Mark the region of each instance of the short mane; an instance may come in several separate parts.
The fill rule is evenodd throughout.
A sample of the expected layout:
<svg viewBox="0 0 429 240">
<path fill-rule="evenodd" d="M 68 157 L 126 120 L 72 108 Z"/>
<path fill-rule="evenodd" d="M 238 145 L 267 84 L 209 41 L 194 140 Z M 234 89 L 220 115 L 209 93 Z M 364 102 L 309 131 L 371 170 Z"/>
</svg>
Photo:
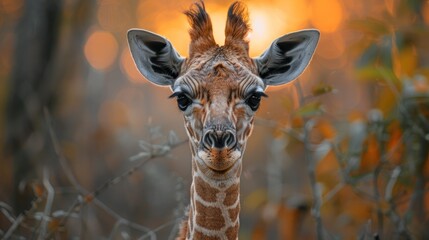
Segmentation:
<svg viewBox="0 0 429 240">
<path fill-rule="evenodd" d="M 196 52 L 202 52 L 216 45 L 213 34 L 212 25 L 210 17 L 206 11 L 205 6 L 203 1 L 200 1 L 193 4 L 190 9 L 183 13 L 188 17 L 188 22 L 190 23 L 190 27 L 189 33 L 191 38 L 190 51 L 191 56 Z"/>
<path fill-rule="evenodd" d="M 248 41 L 245 39 L 250 30 L 249 17 L 247 8 L 245 4 L 241 2 L 234 2 L 230 7 L 228 11 L 226 26 L 225 31 L 225 45 L 241 45 L 248 50 Z"/>
</svg>

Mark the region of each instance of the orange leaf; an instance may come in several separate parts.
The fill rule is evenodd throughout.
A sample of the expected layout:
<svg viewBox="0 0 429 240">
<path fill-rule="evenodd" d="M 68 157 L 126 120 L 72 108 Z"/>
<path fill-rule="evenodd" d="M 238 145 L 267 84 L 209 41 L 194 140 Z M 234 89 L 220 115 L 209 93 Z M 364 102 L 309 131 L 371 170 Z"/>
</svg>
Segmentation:
<svg viewBox="0 0 429 240">
<path fill-rule="evenodd" d="M 304 122 L 302 117 L 298 116 L 294 116 L 292 119 L 292 127 L 295 128 L 302 128 L 304 126 Z"/>
<path fill-rule="evenodd" d="M 351 111 L 353 112 L 349 113 L 348 117 L 348 121 L 350 122 L 359 121 L 363 121 L 365 118 L 363 113 L 358 111 Z"/>
<path fill-rule="evenodd" d="M 323 121 L 319 121 L 316 127 L 319 131 L 325 140 L 326 139 L 333 139 L 336 135 L 337 134 L 336 131 L 332 125 L 326 120 L 321 120 Z"/>
<path fill-rule="evenodd" d="M 380 153 L 379 144 L 375 135 L 371 134 L 370 134 L 368 138 L 365 140 L 364 145 L 366 148 L 363 153 L 362 156 L 360 164 L 360 170 L 361 172 L 365 172 L 372 171 L 378 164 L 380 160 Z"/>
<path fill-rule="evenodd" d="M 325 157 L 320 160 L 320 164 L 317 164 L 316 169 L 317 178 L 319 179 L 323 179 L 327 177 L 330 179 L 336 175 L 332 173 L 337 172 L 339 167 L 338 162 L 335 155 L 333 151 L 329 151 L 329 152 Z"/>
<path fill-rule="evenodd" d="M 391 89 L 385 88 L 381 90 L 377 105 L 378 105 L 378 107 L 383 113 L 383 114 L 387 116 L 392 109 L 397 106 L 397 96 Z"/>
<path fill-rule="evenodd" d="M 392 55 L 393 69 L 397 77 L 412 76 L 414 76 L 418 65 L 417 54 L 416 48 L 413 46 L 409 46 L 399 51 L 395 44 L 394 44 L 392 48 Z"/>
<path fill-rule="evenodd" d="M 387 150 L 390 154 L 389 161 L 393 164 L 397 165 L 401 164 L 403 152 L 404 150 L 404 146 L 402 142 L 402 130 L 400 127 L 400 123 L 396 121 L 389 126 L 390 137 L 387 143 Z"/>
<path fill-rule="evenodd" d="M 352 186 L 345 186 L 338 194 L 338 200 L 337 204 L 339 210 L 340 208 L 342 212 L 345 216 L 349 216 L 355 220 L 363 220 L 371 218 L 372 211 L 370 202 L 364 201 L 355 194 Z"/>
<path fill-rule="evenodd" d="M 49 223 L 48 225 L 48 229 L 53 232 L 55 232 L 60 226 L 61 221 L 58 219 L 57 218 L 53 218 Z"/>
<path fill-rule="evenodd" d="M 33 188 L 34 194 L 37 196 L 35 197 L 41 198 L 44 194 L 45 190 L 43 186 L 40 184 L 36 183 L 34 185 L 33 183 Z"/>
<path fill-rule="evenodd" d="M 89 203 L 93 201 L 94 197 L 94 195 L 92 194 L 87 194 L 84 198 L 84 202 L 87 203 Z"/>
<path fill-rule="evenodd" d="M 302 225 L 302 221 L 307 212 L 307 208 L 300 206 L 293 208 L 286 206 L 283 204 L 278 207 L 278 223 L 281 239 L 299 239 L 300 228 Z"/>
</svg>

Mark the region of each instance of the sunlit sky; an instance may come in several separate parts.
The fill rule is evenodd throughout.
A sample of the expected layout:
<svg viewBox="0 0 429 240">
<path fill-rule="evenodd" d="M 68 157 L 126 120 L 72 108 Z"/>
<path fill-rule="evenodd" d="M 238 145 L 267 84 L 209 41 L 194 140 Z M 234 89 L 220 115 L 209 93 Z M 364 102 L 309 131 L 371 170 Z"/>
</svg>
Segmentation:
<svg viewBox="0 0 429 240">
<path fill-rule="evenodd" d="M 135 11 L 136 20 L 133 24 L 129 16 L 114 11 L 116 3 L 110 0 L 99 1 L 99 7 L 97 15 L 97 20 L 100 27 L 90 31 L 84 49 L 85 56 L 92 67 L 101 71 L 110 68 L 116 59 L 120 60 L 121 69 L 132 82 L 145 82 L 136 70 L 127 48 L 119 48 L 118 39 L 111 33 L 128 24 L 132 27 L 145 29 L 155 32 L 168 38 L 181 55 L 187 56 L 189 41 L 189 37 L 187 33 L 189 26 L 186 18 L 182 12 L 188 8 L 193 2 L 188 0 L 182 1 L 150 1 L 142 0 L 138 2 L 136 6 L 129 8 Z M 344 44 L 341 37 L 336 34 L 344 19 L 343 8 L 339 0 L 278 0 L 266 1 L 250 0 L 244 2 L 247 4 L 250 16 L 250 21 L 252 30 L 248 37 L 250 41 L 250 56 L 258 56 L 268 47 L 273 40 L 287 33 L 306 28 L 318 28 L 322 33 L 322 43 L 325 37 L 329 41 L 330 49 L 321 50 L 320 54 L 328 58 L 338 57 L 344 50 Z M 227 10 L 231 2 L 217 3 L 213 1 L 205 1 L 206 8 L 212 18 L 214 35 L 217 42 L 222 45 L 224 41 L 224 32 Z"/>
</svg>

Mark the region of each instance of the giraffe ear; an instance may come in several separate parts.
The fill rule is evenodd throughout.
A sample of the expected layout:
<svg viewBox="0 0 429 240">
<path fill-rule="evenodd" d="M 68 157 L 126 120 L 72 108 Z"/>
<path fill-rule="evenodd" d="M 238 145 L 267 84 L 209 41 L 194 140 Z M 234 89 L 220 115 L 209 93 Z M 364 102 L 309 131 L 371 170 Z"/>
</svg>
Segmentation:
<svg viewBox="0 0 429 240">
<path fill-rule="evenodd" d="M 287 83 L 298 77 L 305 69 L 309 63 L 313 55 L 317 45 L 320 35 L 319 31 L 315 30 L 305 30 L 288 34 L 287 34 L 275 40 L 267 50 L 259 57 L 254 59 L 257 65 L 259 76 L 262 78 L 266 85 L 279 85 Z"/>
<path fill-rule="evenodd" d="M 128 41 L 130 50 L 135 63 L 141 74 L 147 79 L 153 83 L 160 85 L 168 85 L 172 86 L 179 75 L 180 74 L 181 66 L 185 59 L 179 55 L 170 42 L 166 38 L 145 30 L 133 29 L 128 31 Z"/>
</svg>

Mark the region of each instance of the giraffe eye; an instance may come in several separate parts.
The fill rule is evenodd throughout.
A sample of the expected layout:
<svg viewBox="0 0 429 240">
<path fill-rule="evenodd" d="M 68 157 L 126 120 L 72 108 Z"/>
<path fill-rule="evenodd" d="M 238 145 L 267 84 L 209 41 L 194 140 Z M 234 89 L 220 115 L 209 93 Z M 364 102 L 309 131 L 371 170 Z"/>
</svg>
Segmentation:
<svg viewBox="0 0 429 240">
<path fill-rule="evenodd" d="M 254 111 L 256 111 L 258 108 L 260 104 L 261 96 L 260 94 L 253 94 L 246 100 L 246 104 Z"/>
<path fill-rule="evenodd" d="M 178 106 L 181 111 L 185 111 L 190 104 L 191 106 L 192 100 L 184 94 L 179 94 L 177 97 Z"/>
</svg>

